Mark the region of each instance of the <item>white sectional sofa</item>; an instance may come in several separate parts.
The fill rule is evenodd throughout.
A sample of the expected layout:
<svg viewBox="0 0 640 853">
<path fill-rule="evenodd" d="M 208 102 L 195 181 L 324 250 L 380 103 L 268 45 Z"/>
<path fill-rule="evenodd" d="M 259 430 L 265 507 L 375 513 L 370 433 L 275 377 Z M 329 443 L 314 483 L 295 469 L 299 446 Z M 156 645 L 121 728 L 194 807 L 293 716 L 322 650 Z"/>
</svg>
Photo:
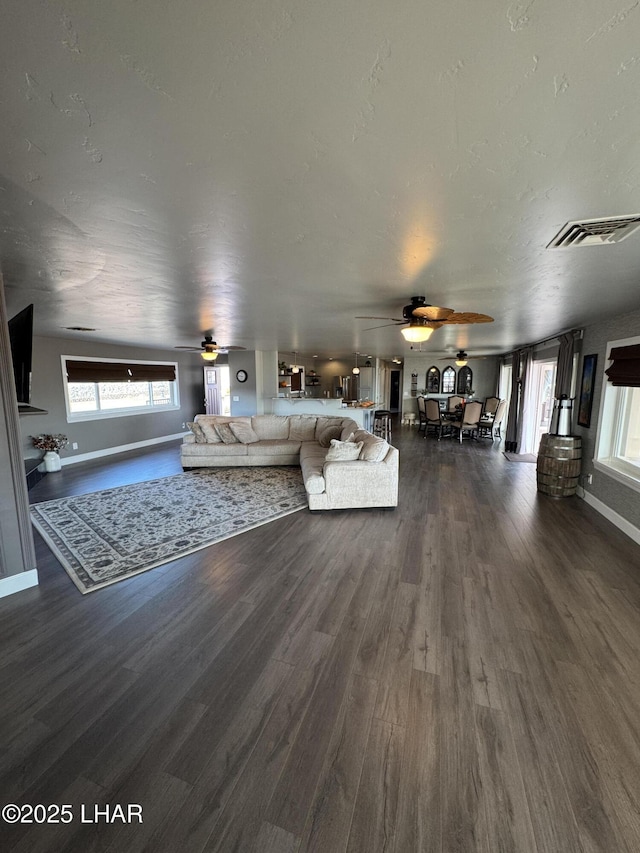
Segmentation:
<svg viewBox="0 0 640 853">
<path fill-rule="evenodd" d="M 365 507 L 396 507 L 398 500 L 399 451 L 383 440 L 364 430 L 349 417 L 322 417 L 311 415 L 258 415 L 247 417 L 197 415 L 190 427 L 192 431 L 184 437 L 181 449 L 181 462 L 184 469 L 206 467 L 300 465 L 310 510 L 320 510 Z M 352 457 L 356 452 L 354 445 L 360 445 L 356 458 L 342 459 L 346 455 Z"/>
</svg>

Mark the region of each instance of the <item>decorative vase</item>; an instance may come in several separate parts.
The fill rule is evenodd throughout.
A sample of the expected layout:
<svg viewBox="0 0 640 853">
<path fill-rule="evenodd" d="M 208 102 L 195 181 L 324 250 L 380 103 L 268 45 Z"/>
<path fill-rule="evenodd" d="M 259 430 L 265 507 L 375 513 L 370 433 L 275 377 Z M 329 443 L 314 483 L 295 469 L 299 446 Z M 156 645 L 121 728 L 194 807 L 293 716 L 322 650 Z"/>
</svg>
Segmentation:
<svg viewBox="0 0 640 853">
<path fill-rule="evenodd" d="M 59 454 L 54 451 L 46 451 L 43 459 L 45 471 L 48 472 L 56 472 L 61 470 L 61 460 Z"/>
</svg>

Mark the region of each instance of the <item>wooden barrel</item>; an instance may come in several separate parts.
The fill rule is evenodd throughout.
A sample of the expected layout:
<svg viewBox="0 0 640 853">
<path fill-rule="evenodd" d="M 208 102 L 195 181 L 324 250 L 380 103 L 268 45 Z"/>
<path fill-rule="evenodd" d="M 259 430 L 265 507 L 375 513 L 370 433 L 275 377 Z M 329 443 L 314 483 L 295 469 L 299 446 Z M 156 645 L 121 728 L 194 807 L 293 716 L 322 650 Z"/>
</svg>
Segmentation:
<svg viewBox="0 0 640 853">
<path fill-rule="evenodd" d="M 552 497 L 564 497 L 574 495 L 578 484 L 581 470 L 581 438 L 572 436 L 560 436 L 549 434 L 544 434 L 541 439 L 537 461 L 537 490 Z"/>
</svg>

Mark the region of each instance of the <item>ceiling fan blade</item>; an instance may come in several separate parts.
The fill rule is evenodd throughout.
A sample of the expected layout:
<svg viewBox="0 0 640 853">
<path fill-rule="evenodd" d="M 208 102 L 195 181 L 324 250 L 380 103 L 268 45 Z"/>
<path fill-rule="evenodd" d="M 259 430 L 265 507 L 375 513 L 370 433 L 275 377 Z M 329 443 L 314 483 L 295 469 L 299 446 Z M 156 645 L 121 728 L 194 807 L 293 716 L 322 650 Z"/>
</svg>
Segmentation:
<svg viewBox="0 0 640 853">
<path fill-rule="evenodd" d="M 174 349 L 190 352 L 199 352 L 203 349 L 201 347 L 185 346 L 174 346 Z"/>
<path fill-rule="evenodd" d="M 472 312 L 455 312 L 441 322 L 444 324 L 473 324 L 494 322 L 494 318 L 484 314 L 480 314 Z"/>
<path fill-rule="evenodd" d="M 373 330 L 384 328 L 392 326 L 399 326 L 406 325 L 406 321 L 394 321 L 393 322 L 384 324 L 385 325 L 375 327 L 371 327 L 362 330 L 363 332 Z M 378 318 L 381 319 L 392 319 L 390 318 Z"/>
<path fill-rule="evenodd" d="M 358 316 L 354 318 L 356 319 L 379 320 L 387 320 L 399 323 L 405 322 L 402 318 L 395 318 L 375 316 Z"/>
<path fill-rule="evenodd" d="M 424 305 L 415 308 L 412 312 L 413 316 L 432 321 L 443 321 L 445 320 L 455 313 L 453 309 L 429 305 Z"/>
</svg>

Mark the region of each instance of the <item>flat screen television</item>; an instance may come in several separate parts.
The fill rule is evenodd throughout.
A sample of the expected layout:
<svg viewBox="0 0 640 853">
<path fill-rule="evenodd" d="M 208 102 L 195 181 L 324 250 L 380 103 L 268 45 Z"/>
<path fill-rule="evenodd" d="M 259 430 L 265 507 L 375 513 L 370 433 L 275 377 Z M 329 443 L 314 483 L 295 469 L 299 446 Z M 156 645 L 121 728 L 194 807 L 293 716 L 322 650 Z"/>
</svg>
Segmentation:
<svg viewBox="0 0 640 853">
<path fill-rule="evenodd" d="M 29 305 L 15 316 L 8 322 L 14 375 L 18 405 L 28 406 L 31 402 L 32 345 L 33 335 L 33 305 Z"/>
</svg>

